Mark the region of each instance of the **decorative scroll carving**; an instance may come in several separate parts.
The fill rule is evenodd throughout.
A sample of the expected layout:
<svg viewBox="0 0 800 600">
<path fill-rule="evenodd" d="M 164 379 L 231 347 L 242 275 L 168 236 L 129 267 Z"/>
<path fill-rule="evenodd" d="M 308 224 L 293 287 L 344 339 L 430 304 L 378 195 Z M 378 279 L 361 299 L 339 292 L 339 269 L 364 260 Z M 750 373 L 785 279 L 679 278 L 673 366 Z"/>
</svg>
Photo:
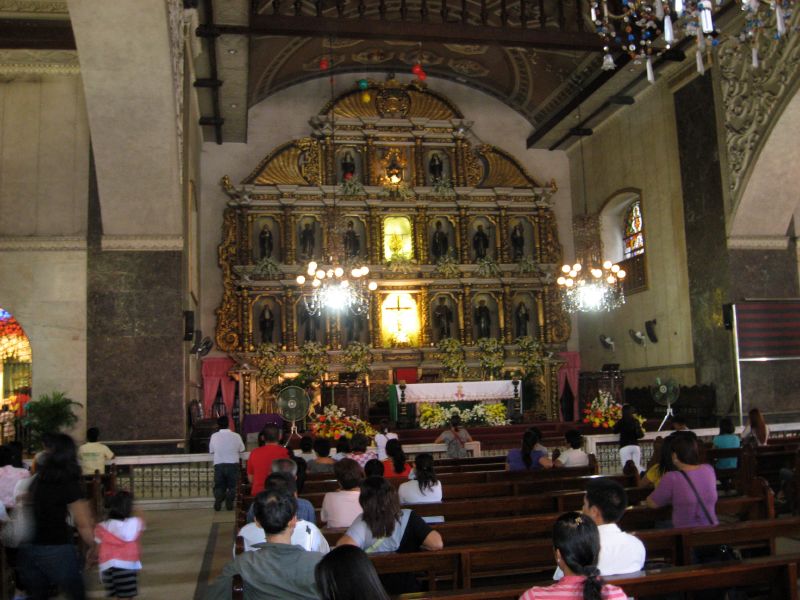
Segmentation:
<svg viewBox="0 0 800 600">
<path fill-rule="evenodd" d="M 321 152 L 319 142 L 310 138 L 303 138 L 296 142 L 297 147 L 301 150 L 302 154 L 300 164 L 300 169 L 302 177 L 311 185 L 322 185 L 322 179 L 320 167 L 321 161 Z"/>
<path fill-rule="evenodd" d="M 486 173 L 486 168 L 483 162 L 469 149 L 469 144 L 464 144 L 467 146 L 464 152 L 464 158 L 465 184 L 469 186 L 476 187 L 480 186 Z"/>
<path fill-rule="evenodd" d="M 267 155 L 250 175 L 242 183 L 261 185 L 321 185 L 321 156 L 318 142 L 309 138 L 304 138 L 286 143 Z"/>
<path fill-rule="evenodd" d="M 424 118 L 435 120 L 463 119 L 459 110 L 445 98 L 414 83 L 404 88 L 394 82 L 390 81 L 383 83 L 371 83 L 370 88 L 379 90 L 371 102 L 363 102 L 360 90 L 349 91 L 326 105 L 319 114 L 328 115 L 333 108 L 335 118 L 357 118 L 383 116 L 388 117 L 398 116 L 404 118 Z"/>
<path fill-rule="evenodd" d="M 544 294 L 545 306 L 545 330 L 544 335 L 546 343 L 551 344 L 565 343 L 569 339 L 571 331 L 571 326 L 569 318 L 563 309 L 561 295 L 555 284 L 551 284 L 546 289 Z"/>
<path fill-rule="evenodd" d="M 238 350 L 241 343 L 240 333 L 242 329 L 241 316 L 238 298 L 233 283 L 233 266 L 235 265 L 238 252 L 237 241 L 238 220 L 236 210 L 229 208 L 225 210 L 223 221 L 223 241 L 218 248 L 218 264 L 223 271 L 224 292 L 221 306 L 216 310 L 217 321 L 216 334 L 216 345 L 218 349 L 228 352 Z"/>
<path fill-rule="evenodd" d="M 800 86 L 800 38 L 796 35 L 787 35 L 779 42 L 763 34 L 758 37 L 759 68 L 752 68 L 751 55 L 735 39 L 729 39 L 721 44 L 718 52 L 721 86 L 723 100 L 730 187 L 734 202 L 741 196 L 757 157 L 771 130 L 770 125 L 775 123 L 779 114 Z M 794 11 L 791 22 L 787 24 L 787 31 L 795 31 L 800 25 L 800 11 Z"/>
<path fill-rule="evenodd" d="M 484 187 L 536 187 L 540 186 L 525 171 L 514 158 L 498 148 L 488 145 L 481 145 L 476 150 L 477 154 L 487 163 L 486 176 L 480 185 Z"/>
</svg>

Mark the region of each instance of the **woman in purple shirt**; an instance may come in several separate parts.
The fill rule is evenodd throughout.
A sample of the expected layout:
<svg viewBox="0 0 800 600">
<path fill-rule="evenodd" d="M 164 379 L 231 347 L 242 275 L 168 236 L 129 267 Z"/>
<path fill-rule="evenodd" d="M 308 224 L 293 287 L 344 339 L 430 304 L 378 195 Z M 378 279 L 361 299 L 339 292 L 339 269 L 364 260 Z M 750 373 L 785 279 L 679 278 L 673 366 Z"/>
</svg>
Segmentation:
<svg viewBox="0 0 800 600">
<path fill-rule="evenodd" d="M 506 469 L 510 471 L 514 471 L 537 470 L 543 468 L 552 468 L 552 462 L 548 457 L 546 452 L 534 450 L 534 448 L 540 440 L 539 430 L 529 429 L 523 436 L 521 448 L 510 450 L 507 457 Z"/>
<path fill-rule="evenodd" d="M 672 460 L 677 470 L 664 473 L 659 485 L 647 499 L 647 505 L 654 508 L 671 505 L 673 528 L 712 526 L 718 524 L 715 507 L 717 501 L 716 478 L 713 467 L 707 464 L 699 464 L 699 460 L 696 436 L 691 432 L 675 434 L 672 438 Z"/>
</svg>

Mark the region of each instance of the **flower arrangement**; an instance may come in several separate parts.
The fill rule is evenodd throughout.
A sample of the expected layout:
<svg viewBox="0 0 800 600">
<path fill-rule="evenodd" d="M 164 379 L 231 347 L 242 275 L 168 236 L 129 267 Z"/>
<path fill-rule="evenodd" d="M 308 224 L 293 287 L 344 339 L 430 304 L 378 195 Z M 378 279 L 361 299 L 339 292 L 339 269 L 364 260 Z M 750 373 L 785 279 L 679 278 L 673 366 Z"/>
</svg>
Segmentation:
<svg viewBox="0 0 800 600">
<path fill-rule="evenodd" d="M 360 342 L 351 342 L 345 350 L 343 362 L 346 370 L 357 374 L 359 380 L 369 373 L 372 356 L 368 345 Z"/>
<path fill-rule="evenodd" d="M 482 338 L 477 341 L 477 346 L 480 351 L 479 363 L 485 375 L 497 376 L 504 365 L 504 348 L 500 341 L 494 338 Z"/>
<path fill-rule="evenodd" d="M 340 186 L 340 193 L 342 196 L 349 197 L 364 195 L 366 194 L 364 186 L 357 178 L 352 177 L 346 178 Z"/>
<path fill-rule="evenodd" d="M 517 269 L 520 274 L 533 274 L 537 276 L 542 276 L 543 274 L 539 267 L 538 263 L 530 256 L 526 256 L 521 259 L 517 262 Z"/>
<path fill-rule="evenodd" d="M 478 259 L 477 264 L 477 274 L 481 277 L 495 277 L 500 276 L 501 272 L 500 268 L 496 262 L 491 258 L 487 257 L 485 258 Z"/>
<path fill-rule="evenodd" d="M 518 358 L 522 373 L 524 379 L 537 375 L 541 372 L 542 360 L 542 351 L 540 343 L 534 338 L 530 336 L 525 336 L 517 339 L 516 342 L 518 346 L 517 358 Z"/>
<path fill-rule="evenodd" d="M 596 397 L 583 409 L 584 415 L 583 422 L 599 428 L 613 428 L 617 421 L 621 418 L 622 412 L 622 407 L 612 396 L 608 391 L 600 391 Z"/>
<path fill-rule="evenodd" d="M 345 409 L 332 404 L 323 409 L 323 414 L 314 416 L 313 420 L 310 426 L 310 431 L 314 436 L 328 439 L 337 440 L 342 437 L 350 439 L 354 435 L 359 433 L 371 438 L 375 436 L 377 432 L 369 423 L 354 416 L 349 417 L 345 415 Z"/>
<path fill-rule="evenodd" d="M 486 404 L 478 403 L 468 408 L 463 408 L 445 403 L 423 403 L 418 405 L 417 411 L 419 426 L 424 429 L 433 429 L 446 427 L 452 416 L 458 415 L 464 425 L 487 425 L 494 426 L 505 425 L 509 423 L 506 406 L 501 403 Z"/>
<path fill-rule="evenodd" d="M 301 365 L 299 374 L 299 378 L 307 380 L 311 383 L 319 382 L 328 369 L 328 358 L 327 353 L 323 346 L 317 342 L 306 342 L 300 349 L 300 361 Z"/>
<path fill-rule="evenodd" d="M 451 279 L 460 278 L 461 272 L 458 263 L 452 253 L 448 253 L 448 254 L 439 259 L 436 264 L 436 273 L 445 278 Z"/>
<path fill-rule="evenodd" d="M 463 347 L 458 339 L 451 338 L 443 338 L 438 343 L 439 357 L 443 365 L 446 376 L 456 378 L 462 378 L 466 365 Z"/>
<path fill-rule="evenodd" d="M 449 179 L 441 178 L 437 178 L 432 181 L 432 185 L 433 196 L 446 197 L 450 197 L 455 196 L 455 192 L 451 183 Z"/>
<path fill-rule="evenodd" d="M 256 262 L 252 271 L 253 276 L 258 279 L 271 279 L 281 274 L 281 271 L 277 263 L 270 258 L 264 257 Z"/>
<path fill-rule="evenodd" d="M 282 372 L 284 364 L 283 359 L 283 355 L 275 344 L 268 343 L 264 343 L 259 345 L 255 362 L 259 372 L 259 377 L 266 381 L 270 382 L 276 380 Z"/>
</svg>

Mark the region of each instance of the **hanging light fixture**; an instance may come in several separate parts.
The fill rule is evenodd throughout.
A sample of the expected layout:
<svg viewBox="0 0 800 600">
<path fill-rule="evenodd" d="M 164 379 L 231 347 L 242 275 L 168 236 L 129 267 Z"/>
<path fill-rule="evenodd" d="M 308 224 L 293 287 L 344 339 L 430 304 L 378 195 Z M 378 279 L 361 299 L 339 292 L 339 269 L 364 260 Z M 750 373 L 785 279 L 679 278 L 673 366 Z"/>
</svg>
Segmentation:
<svg viewBox="0 0 800 600">
<path fill-rule="evenodd" d="M 609 311 L 616 309 L 625 303 L 624 291 L 621 284 L 627 273 L 611 261 L 602 259 L 602 242 L 600 234 L 600 220 L 598 215 L 588 215 L 588 204 L 583 137 L 579 139 L 581 161 L 584 214 L 574 220 L 574 243 L 578 260 L 573 264 L 564 264 L 561 268 L 561 274 L 556 280 L 562 295 L 564 309 L 571 313 Z M 578 121 L 581 122 L 581 106 L 578 105 Z"/>
<path fill-rule="evenodd" d="M 333 251 L 325 264 L 319 263 L 312 258 L 306 265 L 305 272 L 296 276 L 296 284 L 300 286 L 305 308 L 310 315 L 320 315 L 323 311 L 340 312 L 348 311 L 353 314 L 369 316 L 370 293 L 378 288 L 376 281 L 369 281 L 367 277 L 370 272 L 369 267 L 360 263 L 358 259 L 347 258 L 341 250 L 341 241 L 346 233 L 342 217 L 337 210 L 336 201 L 337 181 L 334 190 L 331 215 L 334 222 L 328 224 Z M 335 135 L 335 110 L 331 108 L 331 141 L 334 148 L 333 139 Z M 334 100 L 334 81 L 332 73 L 329 79 L 330 84 L 331 106 Z M 327 63 L 333 64 L 331 56 Z"/>
</svg>

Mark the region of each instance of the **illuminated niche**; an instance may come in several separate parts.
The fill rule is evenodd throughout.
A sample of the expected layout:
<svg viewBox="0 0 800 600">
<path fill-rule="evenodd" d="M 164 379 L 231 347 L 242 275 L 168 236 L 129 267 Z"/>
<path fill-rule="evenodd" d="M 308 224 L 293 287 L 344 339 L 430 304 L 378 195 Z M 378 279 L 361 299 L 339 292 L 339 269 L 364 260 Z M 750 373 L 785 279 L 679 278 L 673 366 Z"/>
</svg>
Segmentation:
<svg viewBox="0 0 800 600">
<path fill-rule="evenodd" d="M 408 217 L 396 216 L 384 218 L 384 257 L 386 261 L 407 260 L 413 259 L 413 241 L 411 220 Z"/>
<path fill-rule="evenodd" d="M 388 294 L 381 305 L 381 328 L 384 347 L 414 347 L 419 345 L 419 334 L 420 326 L 417 302 L 412 295 L 408 293 L 397 292 Z"/>
</svg>

